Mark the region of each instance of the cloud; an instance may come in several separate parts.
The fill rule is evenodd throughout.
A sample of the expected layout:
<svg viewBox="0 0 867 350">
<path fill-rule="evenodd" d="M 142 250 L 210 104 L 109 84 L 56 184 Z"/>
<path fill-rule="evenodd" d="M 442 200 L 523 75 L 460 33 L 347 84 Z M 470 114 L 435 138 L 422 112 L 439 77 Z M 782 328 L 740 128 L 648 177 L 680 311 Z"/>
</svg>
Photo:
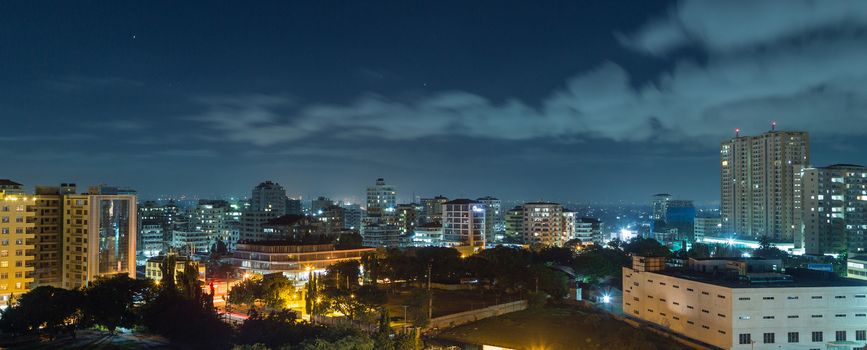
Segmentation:
<svg viewBox="0 0 867 350">
<path fill-rule="evenodd" d="M 686 45 L 695 44 L 700 45 L 710 51 L 719 52 L 750 48 L 771 44 L 812 33 L 849 28 L 867 28 L 867 2 L 859 1 L 768 0 L 764 1 L 718 1 L 688 0 L 680 3 L 672 9 L 666 18 L 653 20 L 633 35 L 617 35 L 621 42 L 630 47 L 655 54 L 663 54 Z"/>
<path fill-rule="evenodd" d="M 144 85 L 141 81 L 134 80 L 121 77 L 113 77 L 115 76 L 104 77 L 75 75 L 61 77 L 42 80 L 39 82 L 50 88 L 66 92 L 77 92 L 87 90 L 125 88 L 129 88 L 140 87 Z"/>
<path fill-rule="evenodd" d="M 817 9 L 814 1 L 764 3 L 684 2 L 666 18 L 652 20 L 644 29 L 628 37 L 638 46 L 661 53 L 693 40 L 711 49 L 703 65 L 686 60 L 673 63 L 673 69 L 641 87 L 632 86 L 629 72 L 615 63 L 606 63 L 570 79 L 536 105 L 517 99 L 496 101 L 466 91 L 444 91 L 413 99 L 396 99 L 368 93 L 346 104 L 302 104 L 288 96 L 250 95 L 198 99 L 206 111 L 191 118 L 203 123 L 218 139 L 267 146 L 299 142 L 309 138 L 346 140 L 399 141 L 451 136 L 501 140 L 537 140 L 570 141 L 589 137 L 624 142 L 716 144 L 738 127 L 751 135 L 767 130 L 771 121 L 776 120 L 781 128 L 805 130 L 822 137 L 864 135 L 867 125 L 867 92 L 863 88 L 867 83 L 867 40 L 857 31 L 837 31 L 814 37 L 815 30 L 858 26 L 867 22 L 867 4 L 837 1 Z M 765 50 L 744 50 L 764 44 Z"/>
</svg>

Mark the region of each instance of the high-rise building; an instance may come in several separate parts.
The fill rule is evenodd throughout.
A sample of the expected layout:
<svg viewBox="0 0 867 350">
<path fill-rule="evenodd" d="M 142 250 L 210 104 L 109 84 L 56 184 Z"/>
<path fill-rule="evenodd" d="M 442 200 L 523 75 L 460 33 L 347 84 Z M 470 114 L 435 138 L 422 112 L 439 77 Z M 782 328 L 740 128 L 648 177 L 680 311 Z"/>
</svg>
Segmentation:
<svg viewBox="0 0 867 350">
<path fill-rule="evenodd" d="M 346 230 L 345 225 L 343 220 L 346 216 L 344 208 L 336 205 L 330 205 L 322 210 L 322 214 L 318 216 L 318 218 L 321 224 L 321 233 L 327 236 L 337 236 Z"/>
<path fill-rule="evenodd" d="M 686 241 L 690 242 L 694 241 L 694 231 L 696 211 L 692 200 L 669 200 L 665 206 L 665 214 L 663 220 L 666 228 L 676 228 L 678 233 L 675 239 L 679 241 Z"/>
<path fill-rule="evenodd" d="M 523 230 L 524 242 L 528 244 L 538 244 L 546 246 L 561 246 L 573 237 L 565 230 L 563 211 L 561 204 L 546 202 L 530 202 L 523 205 Z"/>
<path fill-rule="evenodd" d="M 837 254 L 845 251 L 852 255 L 864 254 L 867 249 L 867 241 L 864 236 L 867 231 L 867 168 L 858 165 L 839 164 L 830 166 L 804 169 L 801 175 L 803 212 L 803 240 L 806 254 Z"/>
<path fill-rule="evenodd" d="M 486 212 L 484 204 L 470 199 L 456 199 L 443 203 L 442 208 L 443 224 L 442 222 L 444 244 L 458 248 L 464 254 L 472 254 L 480 249 L 484 249 L 486 240 L 485 233 L 485 222 Z"/>
<path fill-rule="evenodd" d="M 98 186 L 89 188 L 88 194 L 68 194 L 63 197 L 63 220 L 64 224 L 63 241 L 62 287 L 70 289 L 80 288 L 93 280 L 97 277 L 125 273 L 134 278 L 136 274 L 136 265 L 137 205 L 136 196 L 128 190 L 104 186 Z"/>
<path fill-rule="evenodd" d="M 300 199 L 288 198 L 287 197 L 286 204 L 286 214 L 297 215 L 302 215 L 303 211 L 302 204 Z"/>
<path fill-rule="evenodd" d="M 383 215 L 389 211 L 393 211 L 396 207 L 396 192 L 394 187 L 386 184 L 383 178 L 376 179 L 375 185 L 367 188 L 367 216 L 374 216 Z"/>
<path fill-rule="evenodd" d="M 162 252 L 167 252 L 172 240 L 172 234 L 176 227 L 177 221 L 183 216 L 180 209 L 173 200 L 164 204 L 160 204 L 154 201 L 146 201 L 138 207 L 139 213 L 139 221 L 142 223 L 156 224 L 160 225 L 163 236 L 161 240 L 162 242 L 157 251 L 153 251 L 156 247 L 157 242 L 151 240 L 148 245 L 143 242 L 144 236 L 140 234 L 138 244 L 140 253 L 146 257 L 153 256 L 153 253 L 159 254 Z M 156 238 L 149 234 L 148 240 Z M 145 249 L 151 253 L 144 253 Z"/>
<path fill-rule="evenodd" d="M 442 205 L 449 200 L 448 198 L 443 196 L 437 196 L 433 198 L 422 198 L 421 202 L 423 209 L 423 218 L 425 223 L 442 223 Z"/>
<path fill-rule="evenodd" d="M 229 218 L 227 213 L 231 211 L 229 203 L 223 200 L 200 200 L 190 216 L 190 228 L 191 230 L 204 232 L 208 239 L 210 245 L 214 245 L 218 240 L 226 243 L 231 240 L 231 230 L 228 221 Z"/>
<path fill-rule="evenodd" d="M 721 222 L 720 217 L 716 216 L 699 216 L 695 218 L 694 229 L 694 238 L 696 242 L 700 242 L 703 238 L 708 237 L 719 237 L 721 232 Z"/>
<path fill-rule="evenodd" d="M 270 181 L 265 181 L 253 188 L 250 200 L 250 211 L 268 211 L 275 212 L 277 216 L 283 215 L 287 213 L 287 198 L 285 189 L 277 183 Z"/>
<path fill-rule="evenodd" d="M 504 219 L 504 214 L 502 210 L 501 203 L 499 199 L 489 196 L 477 198 L 477 201 L 485 205 L 486 211 L 486 220 L 485 235 L 490 239 L 494 237 L 497 232 L 501 233 L 505 230 Z"/>
<path fill-rule="evenodd" d="M 344 203 L 340 205 L 344 210 L 344 217 L 343 219 L 344 229 L 356 230 L 357 231 L 361 229 L 362 222 L 364 215 L 364 211 L 359 204 L 352 204 Z"/>
<path fill-rule="evenodd" d="M 720 174 L 722 234 L 735 234 L 754 239 L 765 236 L 773 240 L 792 242 L 795 238 L 796 227 L 799 223 L 800 208 L 796 200 L 797 174 L 806 166 L 810 164 L 808 134 L 804 132 L 772 131 L 756 136 L 737 136 L 721 143 L 720 154 L 721 169 Z"/>
<path fill-rule="evenodd" d="M 582 244 L 601 244 L 603 239 L 602 234 L 602 224 L 599 219 L 587 217 L 582 217 L 577 219 L 576 218 L 575 229 L 575 233 L 574 238 L 581 240 Z"/>
<path fill-rule="evenodd" d="M 515 207 L 507 211 L 505 221 L 505 237 L 513 241 L 523 241 L 524 206 L 515 206 Z"/>
<path fill-rule="evenodd" d="M 0 179 L 0 305 L 7 305 L 11 296 L 26 293 L 30 288 L 30 284 L 35 281 L 31 275 L 34 271 L 33 262 L 34 257 L 31 252 L 36 247 L 31 243 L 35 237 L 33 233 L 35 226 L 34 219 L 35 213 L 27 208 L 36 205 L 36 198 L 25 194 L 21 184 L 5 179 Z"/>
<path fill-rule="evenodd" d="M 664 220 L 665 212 L 666 207 L 668 202 L 673 197 L 669 194 L 665 193 L 655 194 L 652 200 L 652 220 L 656 221 L 660 221 Z"/>
<path fill-rule="evenodd" d="M 412 235 L 415 231 L 416 226 L 419 224 L 419 215 L 422 210 L 421 205 L 414 203 L 409 203 L 407 204 L 398 204 L 395 211 L 396 223 L 401 235 Z"/>
<path fill-rule="evenodd" d="M 34 278 L 33 287 L 43 286 L 62 287 L 61 273 L 62 263 L 63 211 L 63 195 L 75 193 L 75 184 L 61 184 L 61 187 L 37 186 L 35 190 L 36 201 L 32 209 L 35 213 L 34 244 L 35 248 L 34 255 Z"/>
</svg>

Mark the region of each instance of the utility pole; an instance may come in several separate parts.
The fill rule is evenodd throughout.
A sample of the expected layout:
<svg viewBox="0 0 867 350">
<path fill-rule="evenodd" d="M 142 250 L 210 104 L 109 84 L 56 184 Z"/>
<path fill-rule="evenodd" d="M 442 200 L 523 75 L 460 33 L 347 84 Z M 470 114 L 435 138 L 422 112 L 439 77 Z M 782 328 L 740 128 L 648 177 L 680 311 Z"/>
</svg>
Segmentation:
<svg viewBox="0 0 867 350">
<path fill-rule="evenodd" d="M 428 314 L 429 322 L 431 318 L 432 320 L 432 302 L 431 281 L 431 272 L 432 266 L 430 262 L 428 265 L 428 288 L 429 307 Z"/>
</svg>

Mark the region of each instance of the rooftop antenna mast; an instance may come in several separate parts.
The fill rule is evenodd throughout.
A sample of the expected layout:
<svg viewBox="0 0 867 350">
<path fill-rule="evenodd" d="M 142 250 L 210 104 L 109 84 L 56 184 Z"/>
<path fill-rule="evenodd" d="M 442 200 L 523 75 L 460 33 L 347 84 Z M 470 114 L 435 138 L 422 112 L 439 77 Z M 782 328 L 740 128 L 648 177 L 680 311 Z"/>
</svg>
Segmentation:
<svg viewBox="0 0 867 350">
<path fill-rule="evenodd" d="M 736 138 L 740 137 L 739 136 L 740 130 L 740 128 L 736 128 L 735 130 L 736 134 Z"/>
<path fill-rule="evenodd" d="M 777 125 L 776 121 L 772 121 L 771 126 L 771 131 L 775 131 L 776 125 Z"/>
</svg>

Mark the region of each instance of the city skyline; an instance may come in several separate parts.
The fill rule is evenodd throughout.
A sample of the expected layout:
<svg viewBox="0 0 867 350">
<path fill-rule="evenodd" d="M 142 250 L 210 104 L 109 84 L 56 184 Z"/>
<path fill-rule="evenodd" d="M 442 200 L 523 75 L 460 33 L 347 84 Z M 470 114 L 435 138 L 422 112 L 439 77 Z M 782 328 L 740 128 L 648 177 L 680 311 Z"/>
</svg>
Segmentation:
<svg viewBox="0 0 867 350">
<path fill-rule="evenodd" d="M 0 69 L 2 76 L 0 155 L 15 163 L 3 175 L 31 186 L 73 182 L 81 184 L 106 183 L 134 187 L 144 198 L 185 195 L 207 198 L 245 195 L 250 186 L 268 179 L 282 183 L 294 195 L 362 198 L 364 186 L 382 176 L 397 187 L 401 195 L 468 197 L 492 195 L 505 200 L 544 200 L 595 203 L 646 203 L 654 193 L 666 192 L 707 205 L 719 202 L 717 148 L 739 128 L 744 135 L 761 135 L 776 120 L 779 130 L 809 132 L 813 167 L 842 163 L 866 164 L 864 132 L 867 121 L 860 113 L 867 101 L 860 88 L 867 71 L 862 29 L 867 23 L 867 6 L 857 2 L 830 4 L 817 11 L 810 2 L 768 3 L 748 11 L 732 3 L 680 2 L 597 4 L 555 2 L 543 7 L 514 2 L 478 3 L 439 2 L 413 7 L 391 4 L 258 4 L 254 7 L 155 3 L 143 9 L 134 4 L 104 3 L 99 12 L 74 4 L 56 4 L 50 8 L 30 3 L 2 4 L 0 24 Z M 735 20 L 742 24 L 734 31 L 725 24 Z"/>
</svg>

